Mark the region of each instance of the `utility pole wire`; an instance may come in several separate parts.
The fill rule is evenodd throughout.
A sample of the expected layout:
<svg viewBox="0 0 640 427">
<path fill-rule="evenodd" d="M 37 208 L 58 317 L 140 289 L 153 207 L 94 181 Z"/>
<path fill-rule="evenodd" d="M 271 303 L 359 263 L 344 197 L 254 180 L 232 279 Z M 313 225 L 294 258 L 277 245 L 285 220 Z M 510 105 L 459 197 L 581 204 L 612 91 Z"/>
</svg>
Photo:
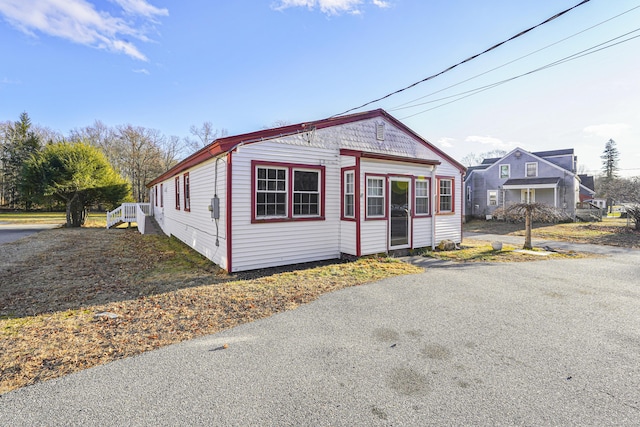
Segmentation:
<svg viewBox="0 0 640 427">
<path fill-rule="evenodd" d="M 389 111 L 395 111 L 418 107 L 419 106 L 437 102 L 452 98 L 459 97 L 453 100 L 419 112 L 400 118 L 402 120 L 430 111 L 485 91 L 525 76 L 577 59 L 618 45 L 640 37 L 640 34 L 612 44 L 612 42 L 632 34 L 636 32 L 640 31 L 640 28 L 638 28 L 619 36 L 584 50 L 524 73 L 496 82 L 480 87 L 463 92 L 432 100 L 417 104 L 390 109 Z"/>
<path fill-rule="evenodd" d="M 356 107 L 346 110 L 330 117 L 340 116 L 388 98 L 396 94 L 400 93 L 432 79 L 452 70 L 457 67 L 481 56 L 513 40 L 518 38 L 531 31 L 554 20 L 580 6 L 589 2 L 591 0 L 584 0 L 579 3 L 563 11 L 558 13 L 536 25 L 524 30 L 509 38 L 503 41 L 498 43 L 487 49 L 447 68 L 437 73 L 427 77 L 410 85 L 373 100 Z"/>
</svg>

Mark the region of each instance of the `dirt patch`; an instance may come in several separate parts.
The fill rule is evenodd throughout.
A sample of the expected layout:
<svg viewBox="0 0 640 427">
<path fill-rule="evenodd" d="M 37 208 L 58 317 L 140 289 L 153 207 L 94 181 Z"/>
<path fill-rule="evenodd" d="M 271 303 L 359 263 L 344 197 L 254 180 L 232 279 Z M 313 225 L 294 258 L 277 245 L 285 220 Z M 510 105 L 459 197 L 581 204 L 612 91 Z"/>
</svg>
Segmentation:
<svg viewBox="0 0 640 427">
<path fill-rule="evenodd" d="M 229 275 L 176 240 L 160 236 L 142 236 L 134 230 L 83 229 L 48 230 L 0 247 L 0 349 L 0 393 L 198 336 L 213 333 L 310 302 L 323 293 L 395 275 L 421 272 L 419 268 L 389 259 L 367 259 L 354 262 L 318 263 Z"/>
</svg>

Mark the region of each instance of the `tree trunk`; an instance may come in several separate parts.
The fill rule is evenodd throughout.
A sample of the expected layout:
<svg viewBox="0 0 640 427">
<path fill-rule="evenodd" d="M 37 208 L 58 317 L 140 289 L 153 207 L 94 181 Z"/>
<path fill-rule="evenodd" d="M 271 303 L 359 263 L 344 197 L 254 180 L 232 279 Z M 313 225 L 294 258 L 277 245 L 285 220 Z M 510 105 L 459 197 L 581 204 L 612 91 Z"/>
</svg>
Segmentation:
<svg viewBox="0 0 640 427">
<path fill-rule="evenodd" d="M 81 227 L 84 222 L 84 213 L 85 207 L 77 192 L 67 203 L 67 222 L 66 227 Z"/>
<path fill-rule="evenodd" d="M 531 238 L 532 220 L 532 210 L 530 209 L 526 209 L 525 214 L 525 236 L 524 249 L 531 250 L 532 248 Z"/>
</svg>

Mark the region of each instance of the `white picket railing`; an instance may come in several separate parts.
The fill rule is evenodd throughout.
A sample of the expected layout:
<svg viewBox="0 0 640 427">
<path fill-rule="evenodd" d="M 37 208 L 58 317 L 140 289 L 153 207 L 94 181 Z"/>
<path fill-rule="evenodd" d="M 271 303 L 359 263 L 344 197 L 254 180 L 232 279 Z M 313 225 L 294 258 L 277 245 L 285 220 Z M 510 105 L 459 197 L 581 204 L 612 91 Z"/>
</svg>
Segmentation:
<svg viewBox="0 0 640 427">
<path fill-rule="evenodd" d="M 142 227 L 144 233 L 144 217 L 147 215 L 151 215 L 152 212 L 150 203 L 125 203 L 112 211 L 107 212 L 107 223 L 106 227 L 109 228 L 126 222 L 130 223 L 135 221 L 138 225 L 138 228 Z"/>
</svg>

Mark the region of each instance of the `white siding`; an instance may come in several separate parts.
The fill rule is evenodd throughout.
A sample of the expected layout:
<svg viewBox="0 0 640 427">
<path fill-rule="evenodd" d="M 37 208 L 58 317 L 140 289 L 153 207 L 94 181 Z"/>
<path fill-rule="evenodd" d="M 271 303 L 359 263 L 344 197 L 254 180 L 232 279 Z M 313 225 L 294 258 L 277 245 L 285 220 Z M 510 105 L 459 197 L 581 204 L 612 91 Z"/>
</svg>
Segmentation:
<svg viewBox="0 0 640 427">
<path fill-rule="evenodd" d="M 340 257 L 340 170 L 339 157 L 334 149 L 299 146 L 279 143 L 275 141 L 267 141 L 244 146 L 232 157 L 233 184 L 232 223 L 232 244 L 233 248 L 232 263 L 232 271 L 238 271 L 335 258 Z M 308 165 L 325 165 L 325 221 L 296 221 L 257 223 L 252 223 L 251 160 Z"/>
<path fill-rule="evenodd" d="M 365 177 L 367 173 L 413 177 L 430 177 L 434 189 L 437 175 L 455 178 L 455 212 L 450 215 L 436 215 L 424 218 L 415 218 L 411 221 L 413 233 L 412 247 L 428 246 L 445 238 L 459 242 L 461 237 L 462 193 L 462 177 L 460 171 L 445 158 L 402 129 L 380 117 L 239 146 L 231 155 L 232 164 L 231 237 L 231 271 L 239 271 L 336 258 L 343 252 L 353 254 L 357 252 L 356 221 L 341 221 L 341 168 L 356 166 L 355 157 L 340 155 L 340 150 L 344 149 L 417 159 L 437 160 L 441 162 L 436 171 L 430 166 L 395 161 L 377 160 L 361 157 L 360 162 L 360 194 L 355 195 L 360 207 L 361 255 L 387 252 L 389 248 L 388 237 L 388 220 L 365 220 Z M 175 236 L 223 267 L 228 269 L 226 225 L 226 190 L 227 162 L 225 157 L 217 163 L 218 191 L 221 214 L 217 231 L 208 208 L 215 191 L 214 187 L 216 162 L 213 158 L 189 170 L 191 186 L 191 212 L 185 212 L 182 199 L 180 211 L 175 209 L 173 177 L 164 182 L 164 208 L 155 208 L 156 216 L 164 232 Z M 325 219 L 320 221 L 296 221 L 252 223 L 252 160 L 301 165 L 325 166 L 324 197 Z M 384 141 L 376 140 L 376 124 L 385 122 Z M 436 193 L 430 192 L 431 213 L 435 213 Z M 181 186 L 184 172 L 180 172 Z M 435 227 L 436 238 L 431 237 Z"/>
<path fill-rule="evenodd" d="M 423 177 L 433 179 L 433 168 L 429 166 L 416 164 L 367 159 L 362 159 L 361 166 L 360 188 L 363 195 L 366 191 L 366 174 L 372 174 L 388 176 L 413 177 Z M 387 252 L 389 248 L 388 235 L 388 220 L 366 220 L 366 214 L 365 197 L 361 197 L 360 201 L 361 211 L 361 249 L 363 255 Z M 411 246 L 415 248 L 428 246 L 432 245 L 432 217 L 417 217 L 410 221 L 412 232 Z M 430 194 L 431 211 L 433 212 L 434 195 Z M 388 209 L 389 197 L 386 193 L 386 203 Z M 413 195 L 413 187 L 410 194 Z"/>
<path fill-rule="evenodd" d="M 226 158 L 220 158 L 217 162 L 217 189 L 215 176 L 216 166 L 216 160 L 212 159 L 179 174 L 180 178 L 180 210 L 175 209 L 175 176 L 163 182 L 164 194 L 163 198 L 164 206 L 160 208 L 158 199 L 158 207 L 154 207 L 155 218 L 165 234 L 174 236 L 223 268 L 227 268 L 226 215 Z M 185 172 L 189 172 L 190 184 L 190 212 L 184 211 L 184 193 L 183 180 Z M 220 219 L 216 222 L 212 217 L 208 207 L 216 193 L 220 200 Z"/>
<path fill-rule="evenodd" d="M 462 181 L 461 172 L 448 163 L 444 163 L 438 166 L 436 173 L 437 176 L 453 177 L 455 179 L 454 188 L 454 214 L 446 214 L 436 215 L 435 245 L 437 245 L 441 240 L 450 239 L 459 244 L 462 239 L 462 221 L 464 194 L 464 185 Z"/>
</svg>

